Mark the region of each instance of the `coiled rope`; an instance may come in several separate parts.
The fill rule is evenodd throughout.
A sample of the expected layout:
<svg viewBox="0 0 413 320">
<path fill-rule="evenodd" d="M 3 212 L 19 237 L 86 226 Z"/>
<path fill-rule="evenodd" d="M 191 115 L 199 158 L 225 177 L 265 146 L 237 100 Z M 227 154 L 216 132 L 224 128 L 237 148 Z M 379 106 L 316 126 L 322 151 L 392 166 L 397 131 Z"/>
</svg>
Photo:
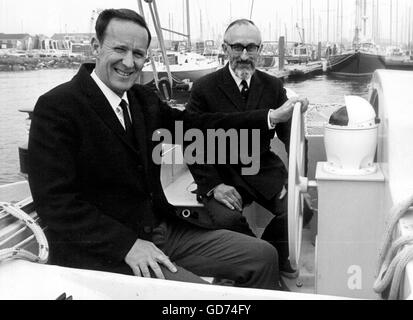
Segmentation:
<svg viewBox="0 0 413 320">
<path fill-rule="evenodd" d="M 396 226 L 399 221 L 413 204 L 413 195 L 411 197 L 392 207 L 389 222 L 385 232 L 385 236 L 379 257 L 379 271 L 378 276 L 373 286 L 375 292 L 382 295 L 382 297 L 391 300 L 397 299 L 400 291 L 400 287 L 406 266 L 413 258 L 413 235 L 405 236 L 401 236 L 392 243 L 392 239 Z"/>
<path fill-rule="evenodd" d="M 10 203 L 0 202 L 0 211 L 4 211 L 18 219 L 24 223 L 33 233 L 38 243 L 38 256 L 22 248 L 14 247 L 0 250 L 0 262 L 9 259 L 23 259 L 44 264 L 47 263 L 48 258 L 49 250 L 48 242 L 44 233 L 40 226 L 36 222 L 35 220 L 22 210 L 16 206 Z"/>
</svg>

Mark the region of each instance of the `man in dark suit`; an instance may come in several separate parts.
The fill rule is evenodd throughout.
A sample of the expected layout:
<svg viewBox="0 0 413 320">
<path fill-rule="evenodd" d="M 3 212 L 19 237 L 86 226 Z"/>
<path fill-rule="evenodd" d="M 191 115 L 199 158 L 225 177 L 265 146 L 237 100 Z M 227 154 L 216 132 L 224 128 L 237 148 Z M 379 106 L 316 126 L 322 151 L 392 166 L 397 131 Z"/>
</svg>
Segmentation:
<svg viewBox="0 0 413 320">
<path fill-rule="evenodd" d="M 96 37 L 91 41 L 97 65 L 84 64 L 72 80 L 53 89 L 39 98 L 34 110 L 29 139 L 29 181 L 37 212 L 47 229 L 47 234 L 50 245 L 50 263 L 69 267 L 108 271 L 147 277 L 153 277 L 205 283 L 198 275 L 234 280 L 237 286 L 260 288 L 279 289 L 279 280 L 276 250 L 265 241 L 227 230 L 206 230 L 178 219 L 174 208 L 166 200 L 160 181 L 160 165 L 155 163 L 151 157 L 155 143 L 151 137 L 158 128 L 173 130 L 175 121 L 183 121 L 187 130 L 190 126 L 206 129 L 205 124 L 210 128 L 257 128 L 268 132 L 268 110 L 258 110 L 236 114 L 211 114 L 199 115 L 173 109 L 164 103 L 151 91 L 135 83 L 146 59 L 151 36 L 145 21 L 136 12 L 125 9 L 112 9 L 101 12 L 96 24 Z"/>
<path fill-rule="evenodd" d="M 285 109 L 296 102 L 301 102 L 305 110 L 308 105 L 307 99 L 301 98 L 288 100 L 285 90 L 281 81 L 275 77 L 254 69 L 261 49 L 261 33 L 252 21 L 244 19 L 239 19 L 230 24 L 225 33 L 224 38 L 223 50 L 229 58 L 229 63 L 223 68 L 202 78 L 194 84 L 186 110 L 205 113 L 250 111 L 268 109 L 273 108 L 274 115 L 273 130 L 261 132 L 260 143 L 259 166 L 259 171 L 252 175 L 243 175 L 239 164 L 194 164 L 189 167 L 198 186 L 198 195 L 202 200 L 214 224 L 211 228 L 223 228 L 253 235 L 246 220 L 242 215 L 243 207 L 254 200 L 270 211 L 276 216 L 265 229 L 262 238 L 272 243 L 278 250 L 281 274 L 293 278 L 297 276 L 298 272 L 290 267 L 288 258 L 287 201 L 286 191 L 287 171 L 279 157 L 270 150 L 270 142 L 275 133 L 285 145 L 288 152 L 290 133 L 290 113 L 286 113 Z"/>
</svg>

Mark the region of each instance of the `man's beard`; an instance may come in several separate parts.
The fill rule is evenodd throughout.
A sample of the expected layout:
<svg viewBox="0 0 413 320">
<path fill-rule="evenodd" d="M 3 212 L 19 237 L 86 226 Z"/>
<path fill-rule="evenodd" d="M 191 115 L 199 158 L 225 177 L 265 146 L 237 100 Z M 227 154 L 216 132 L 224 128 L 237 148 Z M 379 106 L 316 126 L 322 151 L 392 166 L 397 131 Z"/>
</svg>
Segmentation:
<svg viewBox="0 0 413 320">
<path fill-rule="evenodd" d="M 231 66 L 236 76 L 243 80 L 245 80 L 249 78 L 254 74 L 255 70 L 255 65 L 253 61 L 239 61 L 235 60 L 231 62 Z"/>
</svg>

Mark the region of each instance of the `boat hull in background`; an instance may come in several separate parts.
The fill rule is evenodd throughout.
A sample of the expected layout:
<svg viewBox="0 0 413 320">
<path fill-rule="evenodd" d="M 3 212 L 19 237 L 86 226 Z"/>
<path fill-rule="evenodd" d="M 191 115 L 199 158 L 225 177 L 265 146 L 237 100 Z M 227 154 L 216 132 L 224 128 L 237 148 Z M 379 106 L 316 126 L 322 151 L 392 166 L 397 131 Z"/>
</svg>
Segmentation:
<svg viewBox="0 0 413 320">
<path fill-rule="evenodd" d="M 371 76 L 375 70 L 380 69 L 386 69 L 386 65 L 384 56 L 376 54 L 362 52 L 358 51 L 359 52 L 354 52 L 337 55 L 330 56 L 328 59 L 327 71 L 331 74 L 339 76 L 343 76 L 364 77 Z"/>
<path fill-rule="evenodd" d="M 390 57 L 391 58 L 386 58 L 386 69 L 398 70 L 402 70 L 413 71 L 413 59 L 409 59 L 405 57 L 404 58 L 400 58 Z"/>
<path fill-rule="evenodd" d="M 180 67 L 181 66 L 169 66 L 173 77 L 178 81 L 182 81 L 188 79 L 191 83 L 206 75 L 212 72 L 216 71 L 219 66 L 219 63 L 212 63 L 206 66 L 202 66 L 195 68 L 188 68 L 184 66 Z M 153 71 L 151 65 L 142 70 L 139 82 L 141 84 L 147 84 L 154 80 Z M 163 77 L 167 77 L 167 73 L 163 68 L 157 70 L 159 79 Z"/>
</svg>

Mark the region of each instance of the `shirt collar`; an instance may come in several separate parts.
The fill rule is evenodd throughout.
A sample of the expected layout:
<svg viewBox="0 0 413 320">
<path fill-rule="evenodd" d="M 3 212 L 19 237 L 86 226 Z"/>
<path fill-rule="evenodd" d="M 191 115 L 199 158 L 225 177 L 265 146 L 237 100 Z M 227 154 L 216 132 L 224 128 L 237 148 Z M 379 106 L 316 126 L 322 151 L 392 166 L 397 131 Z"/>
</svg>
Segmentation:
<svg viewBox="0 0 413 320">
<path fill-rule="evenodd" d="M 241 90 L 243 88 L 239 87 L 241 86 L 242 79 L 238 77 L 229 65 L 228 66 L 229 70 L 231 75 L 236 83 L 238 88 Z M 250 88 L 251 77 L 250 77 L 246 79 L 245 79 L 248 85 L 248 88 Z"/>
<path fill-rule="evenodd" d="M 126 101 L 129 106 L 129 103 L 126 92 L 124 93 L 122 98 L 121 98 L 108 87 L 97 75 L 94 69 L 91 75 L 92 79 L 94 80 L 108 101 L 115 112 L 119 105 L 122 99 Z"/>
</svg>

